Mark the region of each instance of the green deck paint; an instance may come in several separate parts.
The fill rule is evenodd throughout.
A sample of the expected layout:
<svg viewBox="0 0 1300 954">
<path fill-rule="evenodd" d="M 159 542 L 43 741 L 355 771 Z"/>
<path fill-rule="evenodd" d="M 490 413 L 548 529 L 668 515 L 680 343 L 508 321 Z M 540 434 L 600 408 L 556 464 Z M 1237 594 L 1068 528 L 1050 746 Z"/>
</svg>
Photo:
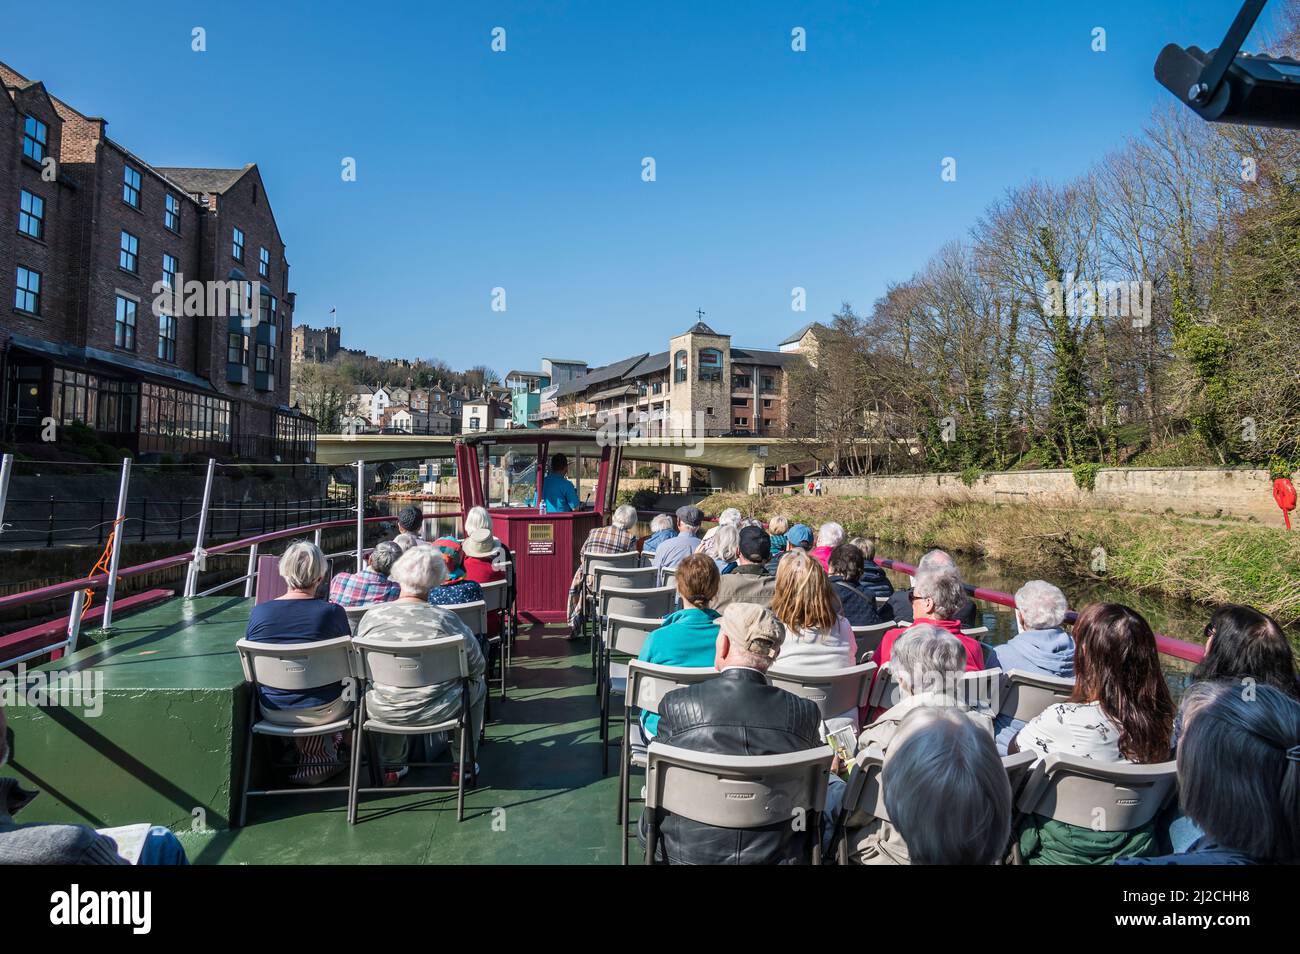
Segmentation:
<svg viewBox="0 0 1300 954">
<path fill-rule="evenodd" d="M 485 741 L 479 750 L 480 788 L 467 793 L 465 821 L 456 823 L 454 793 L 369 795 L 361 803 L 357 826 L 347 826 L 344 793 L 252 799 L 246 828 L 229 828 L 248 700 L 234 643 L 243 633 L 252 602 L 228 597 L 173 601 L 124 620 L 111 640 L 46 668 L 104 672 L 104 713 L 97 718 L 71 719 L 44 710 L 8 709 L 17 737 L 17 775 L 45 792 L 22 813 L 20 821 L 76 821 L 103 826 L 143 821 L 166 824 L 179 834 L 193 863 L 578 864 L 619 862 L 619 827 L 616 823 L 617 749 L 611 749 L 610 776 L 601 777 L 598 710 L 585 642 L 571 643 L 558 629 L 530 628 L 519 634 L 505 701 L 494 695 Z M 192 809 L 207 807 L 208 830 L 192 831 Z M 446 781 L 447 769 L 426 769 L 407 777 Z M 612 736 L 621 730 L 621 711 L 614 707 Z"/>
</svg>

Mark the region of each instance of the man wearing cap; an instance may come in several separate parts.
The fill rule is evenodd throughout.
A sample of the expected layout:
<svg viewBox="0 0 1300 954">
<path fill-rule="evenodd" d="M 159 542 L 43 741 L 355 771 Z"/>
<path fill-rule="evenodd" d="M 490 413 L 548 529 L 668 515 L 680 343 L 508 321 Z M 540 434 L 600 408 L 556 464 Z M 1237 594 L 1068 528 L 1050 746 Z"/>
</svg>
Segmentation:
<svg viewBox="0 0 1300 954">
<path fill-rule="evenodd" d="M 678 534 L 673 537 L 660 543 L 655 552 L 654 566 L 661 569 L 675 568 L 685 557 L 696 551 L 701 543 L 698 532 L 703 520 L 702 511 L 697 507 L 685 504 L 676 511 Z"/>
<path fill-rule="evenodd" d="M 717 677 L 671 691 L 662 698 L 656 741 L 708 754 L 757 756 L 782 754 L 824 747 L 819 732 L 821 720 L 817 704 L 769 684 L 765 674 L 779 653 L 786 631 L 769 609 L 754 604 L 732 603 L 722 613 L 716 644 Z M 660 811 L 657 821 L 660 835 L 657 848 L 658 862 L 697 864 L 755 864 L 796 863 L 808 856 L 808 831 L 784 818 L 765 828 L 741 830 L 722 829 Z M 639 836 L 644 840 L 646 820 L 643 815 Z"/>
<path fill-rule="evenodd" d="M 722 576 L 714 607 L 720 611 L 732 603 L 750 603 L 766 606 L 770 605 L 775 591 L 775 577 L 767 571 L 766 563 L 770 553 L 770 537 L 760 526 L 747 526 L 740 530 L 740 546 L 737 565 L 733 571 Z"/>
<path fill-rule="evenodd" d="M 767 563 L 767 572 L 775 578 L 778 565 L 785 552 L 798 548 L 810 552 L 813 546 L 814 536 L 811 528 L 803 524 L 793 524 L 786 533 L 786 543 L 785 550 L 772 556 Z"/>
</svg>

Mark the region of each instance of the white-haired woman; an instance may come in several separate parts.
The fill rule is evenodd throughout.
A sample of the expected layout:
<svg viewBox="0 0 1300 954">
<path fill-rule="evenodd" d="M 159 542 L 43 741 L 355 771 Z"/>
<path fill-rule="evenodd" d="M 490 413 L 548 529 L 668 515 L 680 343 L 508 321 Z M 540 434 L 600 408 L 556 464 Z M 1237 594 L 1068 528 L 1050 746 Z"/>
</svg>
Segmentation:
<svg viewBox="0 0 1300 954">
<path fill-rule="evenodd" d="M 495 536 L 493 529 L 493 520 L 487 508 L 480 506 L 475 506 L 466 513 L 463 528 L 465 539 L 469 539 L 475 531 L 485 529 L 493 534 L 492 538 L 493 552 L 491 558 L 492 563 L 499 569 L 510 561 L 511 557 L 509 549 L 502 540 Z"/>
<path fill-rule="evenodd" d="M 719 527 L 714 539 L 715 545 L 713 558 L 718 568 L 720 574 L 727 574 L 732 572 L 738 564 L 739 554 L 740 531 L 738 526 L 728 524 Z"/>
<path fill-rule="evenodd" d="M 736 508 L 730 507 L 723 510 L 719 516 L 717 524 L 706 533 L 698 550 L 716 560 L 718 556 L 717 548 L 718 542 L 717 535 L 722 528 L 730 526 L 738 529 L 743 519 L 743 514 Z"/>
<path fill-rule="evenodd" d="M 253 607 L 245 636 L 248 640 L 278 644 L 313 642 L 351 634 L 344 608 L 319 597 L 319 590 L 328 572 L 328 564 L 320 548 L 308 541 L 299 540 L 289 544 L 279 561 L 279 573 L 289 589 L 284 595 Z M 342 683 L 299 691 L 290 691 L 261 688 L 259 701 L 263 717 L 269 721 L 291 725 L 318 725 L 340 719 L 349 706 L 342 696 Z M 330 737 L 319 736 L 295 740 L 299 762 L 290 780 L 300 784 L 319 784 L 345 768 L 338 754 L 341 736 Z"/>
<path fill-rule="evenodd" d="M 487 690 L 484 674 L 487 665 L 476 637 L 455 613 L 428 603 L 429 593 L 441 585 L 447 575 L 446 562 L 435 548 L 420 547 L 410 550 L 397 560 L 388 576 L 402 588 L 397 600 L 369 610 L 358 625 L 357 638 L 403 641 L 424 641 L 441 637 L 458 637 L 464 641 L 471 684 L 470 701 L 471 738 L 466 741 L 471 760 L 475 759 L 483 718 Z M 367 713 L 383 721 L 399 725 L 438 722 L 455 718 L 462 701 L 459 679 L 428 687 L 402 689 L 372 684 L 366 695 Z M 385 784 L 396 784 L 407 772 L 407 736 L 381 735 L 381 755 L 385 770 Z"/>
<path fill-rule="evenodd" d="M 642 542 L 642 553 L 653 553 L 660 543 L 676 535 L 676 527 L 673 514 L 660 513 L 653 518 L 650 525 L 650 535 Z"/>
<path fill-rule="evenodd" d="M 590 554 L 607 555 L 629 552 L 636 548 L 636 539 L 634 532 L 638 518 L 637 509 L 629 504 L 622 504 L 614 511 L 609 525 L 595 528 L 589 534 L 580 551 L 582 555 Z M 572 634 L 575 638 L 581 635 L 584 622 L 582 611 L 583 602 L 582 597 L 584 584 L 581 561 L 571 583 L 568 604 L 568 614 L 572 628 Z"/>
<path fill-rule="evenodd" d="M 845 532 L 843 527 L 835 522 L 825 522 L 818 528 L 815 541 L 815 545 L 811 552 L 812 556 L 821 564 L 824 570 L 830 573 L 829 560 L 831 552 L 845 540 Z"/>
<path fill-rule="evenodd" d="M 1014 670 L 1060 678 L 1074 678 L 1075 641 L 1062 627 L 1068 610 L 1067 598 L 1059 588 L 1043 580 L 1030 580 L 1015 593 L 1016 613 L 1019 633 L 1003 645 L 994 647 L 986 661 L 987 668 L 999 668 L 1005 671 Z M 1000 715 L 996 721 L 997 741 L 1000 753 L 1005 754 L 1009 743 L 1025 725 L 1023 721 Z"/>
</svg>

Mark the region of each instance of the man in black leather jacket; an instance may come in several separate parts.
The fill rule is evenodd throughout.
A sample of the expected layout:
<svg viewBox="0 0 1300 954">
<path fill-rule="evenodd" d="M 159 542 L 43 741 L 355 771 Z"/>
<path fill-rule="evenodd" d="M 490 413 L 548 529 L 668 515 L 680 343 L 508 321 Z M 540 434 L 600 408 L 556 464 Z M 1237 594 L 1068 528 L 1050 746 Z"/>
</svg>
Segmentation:
<svg viewBox="0 0 1300 954">
<path fill-rule="evenodd" d="M 720 676 L 667 693 L 661 704 L 656 741 L 696 751 L 726 755 L 774 755 L 822 747 L 819 711 L 815 703 L 769 684 L 765 674 L 779 652 L 786 630 L 768 608 L 749 603 L 733 603 L 726 607 L 720 621 L 715 664 Z M 809 857 L 808 832 L 793 819 L 761 829 L 738 830 L 714 827 L 659 811 L 658 864 L 753 864 L 800 863 Z M 644 845 L 646 820 L 643 816 L 639 837 Z"/>
</svg>

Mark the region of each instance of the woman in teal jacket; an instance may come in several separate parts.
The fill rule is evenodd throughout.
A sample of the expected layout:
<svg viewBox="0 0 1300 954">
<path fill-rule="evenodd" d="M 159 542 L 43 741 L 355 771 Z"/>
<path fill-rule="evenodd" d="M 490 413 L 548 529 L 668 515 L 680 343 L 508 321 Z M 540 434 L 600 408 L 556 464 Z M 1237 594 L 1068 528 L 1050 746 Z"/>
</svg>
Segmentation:
<svg viewBox="0 0 1300 954">
<path fill-rule="evenodd" d="M 640 660 L 658 665 L 682 667 L 706 667 L 715 663 L 719 612 L 709 607 L 718 594 L 720 575 L 713 559 L 701 552 L 685 557 L 676 569 L 675 580 L 684 608 L 665 617 L 662 626 L 648 635 L 639 655 Z M 646 735 L 654 737 L 659 719 L 658 714 L 642 712 L 641 723 Z"/>
</svg>

